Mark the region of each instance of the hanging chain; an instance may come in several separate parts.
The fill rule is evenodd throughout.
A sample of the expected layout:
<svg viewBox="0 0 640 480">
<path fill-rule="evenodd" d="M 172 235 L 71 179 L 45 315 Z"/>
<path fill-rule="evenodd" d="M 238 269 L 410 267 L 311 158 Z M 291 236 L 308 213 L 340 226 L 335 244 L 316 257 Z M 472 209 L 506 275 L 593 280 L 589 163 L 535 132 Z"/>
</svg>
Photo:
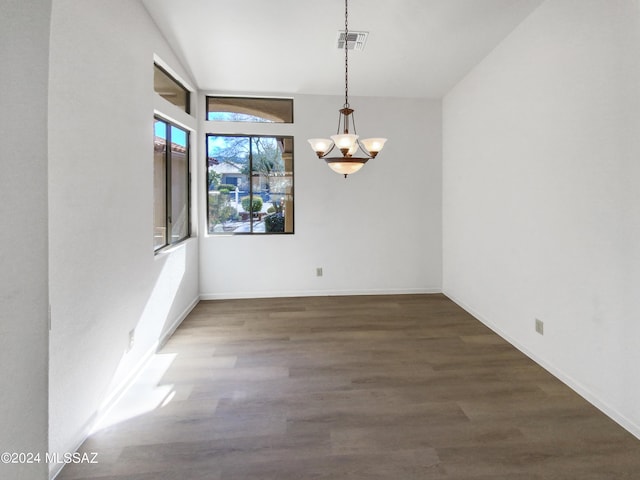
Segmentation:
<svg viewBox="0 0 640 480">
<path fill-rule="evenodd" d="M 349 109 L 348 92 L 348 0 L 345 0 L 345 36 L 344 41 L 345 63 L 345 102 L 344 107 Z"/>
</svg>

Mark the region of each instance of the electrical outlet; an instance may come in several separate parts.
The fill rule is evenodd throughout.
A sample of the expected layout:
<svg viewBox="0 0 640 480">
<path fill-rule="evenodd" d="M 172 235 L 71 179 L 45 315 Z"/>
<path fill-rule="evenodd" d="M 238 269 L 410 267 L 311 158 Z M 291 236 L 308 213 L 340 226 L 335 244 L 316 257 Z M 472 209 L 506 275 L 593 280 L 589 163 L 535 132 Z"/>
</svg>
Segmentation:
<svg viewBox="0 0 640 480">
<path fill-rule="evenodd" d="M 543 321 L 539 319 L 535 319 L 535 330 L 538 334 L 543 335 L 544 335 L 544 323 Z"/>
<path fill-rule="evenodd" d="M 316 270 L 316 276 L 318 277 L 322 277 L 323 275 L 323 268 L 321 267 L 317 267 Z"/>
<path fill-rule="evenodd" d="M 135 342 L 135 328 L 129 332 L 129 337 L 128 350 L 126 351 L 130 351 L 133 349 Z"/>
</svg>

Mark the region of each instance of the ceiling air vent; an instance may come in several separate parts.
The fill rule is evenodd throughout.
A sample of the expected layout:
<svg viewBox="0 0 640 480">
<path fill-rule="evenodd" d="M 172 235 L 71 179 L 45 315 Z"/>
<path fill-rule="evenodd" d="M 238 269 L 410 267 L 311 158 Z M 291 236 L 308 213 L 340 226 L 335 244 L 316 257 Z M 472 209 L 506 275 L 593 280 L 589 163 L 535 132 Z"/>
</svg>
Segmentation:
<svg viewBox="0 0 640 480">
<path fill-rule="evenodd" d="M 350 50 L 362 51 L 364 49 L 369 32 L 359 31 L 349 31 L 347 41 L 347 49 Z M 339 31 L 338 34 L 337 44 L 337 48 L 342 50 L 344 49 L 345 33 L 344 31 Z"/>
</svg>

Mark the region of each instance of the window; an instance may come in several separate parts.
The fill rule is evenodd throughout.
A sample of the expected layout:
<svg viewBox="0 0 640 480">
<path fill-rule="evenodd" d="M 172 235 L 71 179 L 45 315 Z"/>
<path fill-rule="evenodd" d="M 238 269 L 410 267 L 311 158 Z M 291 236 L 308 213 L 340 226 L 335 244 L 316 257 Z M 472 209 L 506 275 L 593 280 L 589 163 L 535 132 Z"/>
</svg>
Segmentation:
<svg viewBox="0 0 640 480">
<path fill-rule="evenodd" d="M 293 219 L 293 138 L 288 136 L 226 135 L 208 134 L 206 140 L 207 151 L 208 231 L 212 234 L 228 233 L 239 234 L 289 234 L 294 232 Z"/>
<path fill-rule="evenodd" d="M 257 122 L 282 123 L 293 123 L 293 99 L 267 98 L 231 97 L 209 96 L 206 98 L 207 106 L 207 120 L 216 121 Z"/>
<path fill-rule="evenodd" d="M 190 113 L 190 92 L 180 83 L 176 80 L 157 64 L 154 64 L 154 91 L 168 101 L 188 113 Z"/>
<path fill-rule="evenodd" d="M 190 233 L 189 148 L 189 132 L 160 118 L 155 117 L 154 128 L 154 249 L 157 250 L 165 246 L 177 243 L 189 237 Z"/>
<path fill-rule="evenodd" d="M 206 136 L 207 161 L 207 203 L 208 233 L 213 234 L 294 234 L 293 137 L 284 135 L 257 135 L 257 129 L 249 124 L 264 123 L 293 124 L 293 99 L 219 96 L 206 96 L 207 120 L 221 122 L 246 122 L 247 133 L 230 135 L 211 133 Z M 269 128 L 268 133 L 286 133 L 286 125 L 276 125 Z"/>
</svg>

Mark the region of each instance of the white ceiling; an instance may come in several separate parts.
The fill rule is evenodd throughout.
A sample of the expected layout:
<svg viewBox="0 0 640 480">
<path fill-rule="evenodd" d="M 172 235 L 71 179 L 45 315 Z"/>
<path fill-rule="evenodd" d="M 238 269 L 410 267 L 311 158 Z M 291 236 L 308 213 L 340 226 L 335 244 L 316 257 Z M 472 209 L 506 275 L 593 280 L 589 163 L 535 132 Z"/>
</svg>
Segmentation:
<svg viewBox="0 0 640 480">
<path fill-rule="evenodd" d="M 247 93 L 296 93 L 342 95 L 344 91 L 344 53 L 336 47 L 337 32 L 344 28 L 344 0 L 142 0 L 152 17 L 194 78 L 198 88 L 209 91 Z M 349 95 L 361 96 L 442 97 L 544 0 L 349 0 L 349 30 L 362 30 L 370 32 L 364 52 L 349 52 Z"/>
</svg>

